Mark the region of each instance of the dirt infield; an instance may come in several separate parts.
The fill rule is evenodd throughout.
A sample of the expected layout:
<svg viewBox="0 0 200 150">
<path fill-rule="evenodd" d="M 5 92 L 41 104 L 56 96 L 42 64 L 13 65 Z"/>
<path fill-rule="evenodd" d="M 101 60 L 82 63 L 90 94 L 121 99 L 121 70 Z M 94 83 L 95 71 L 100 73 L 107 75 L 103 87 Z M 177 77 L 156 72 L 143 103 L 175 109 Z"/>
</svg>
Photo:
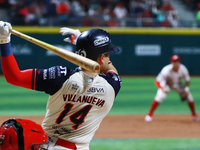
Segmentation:
<svg viewBox="0 0 200 150">
<path fill-rule="evenodd" d="M 166 114 L 168 115 L 155 115 L 153 118 L 153 122 L 148 123 L 144 121 L 144 115 L 122 115 L 118 116 L 116 115 L 110 116 L 110 115 L 105 118 L 101 124 L 94 137 L 95 138 L 155 138 L 172 137 L 176 138 L 185 137 L 200 137 L 200 132 L 199 128 L 200 122 L 193 122 L 190 115 L 172 115 Z M 14 118 L 18 118 L 29 119 L 41 124 L 42 121 L 44 117 L 42 116 L 19 116 L 21 117 L 16 117 Z M 4 121 L 13 117 L 9 116 L 0 116 L 0 123 L 1 125 Z"/>
</svg>

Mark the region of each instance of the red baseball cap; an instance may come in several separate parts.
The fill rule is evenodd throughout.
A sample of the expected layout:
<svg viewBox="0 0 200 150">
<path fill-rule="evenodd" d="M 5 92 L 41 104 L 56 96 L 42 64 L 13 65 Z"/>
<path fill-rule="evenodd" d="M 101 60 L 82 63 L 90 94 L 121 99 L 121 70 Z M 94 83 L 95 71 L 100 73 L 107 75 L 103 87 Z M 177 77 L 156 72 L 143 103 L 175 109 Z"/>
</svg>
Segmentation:
<svg viewBox="0 0 200 150">
<path fill-rule="evenodd" d="M 180 56 L 178 55 L 172 55 L 171 57 L 171 61 L 180 61 Z"/>
</svg>

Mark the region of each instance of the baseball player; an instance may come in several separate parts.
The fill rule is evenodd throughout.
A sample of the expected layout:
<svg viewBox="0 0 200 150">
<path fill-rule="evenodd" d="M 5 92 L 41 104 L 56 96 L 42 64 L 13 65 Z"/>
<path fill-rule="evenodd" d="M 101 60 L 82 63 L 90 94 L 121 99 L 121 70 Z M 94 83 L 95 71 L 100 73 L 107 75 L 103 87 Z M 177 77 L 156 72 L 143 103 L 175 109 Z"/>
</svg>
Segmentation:
<svg viewBox="0 0 200 150">
<path fill-rule="evenodd" d="M 198 118 L 196 113 L 195 110 L 194 100 L 191 93 L 189 89 L 190 82 L 190 78 L 189 73 L 187 69 L 184 65 L 180 63 L 180 56 L 178 55 L 172 55 L 171 58 L 171 64 L 168 65 L 163 68 L 156 78 L 156 79 L 155 83 L 158 88 L 157 93 L 151 105 L 150 111 L 149 112 L 145 117 L 145 121 L 147 122 L 151 122 L 152 120 L 153 113 L 158 106 L 166 97 L 170 91 L 170 88 L 179 94 L 182 101 L 187 101 L 188 104 L 192 114 L 192 120 L 195 121 L 199 121 L 199 118 Z"/>
<path fill-rule="evenodd" d="M 63 39 L 66 41 L 76 45 L 77 53 L 95 61 L 100 64 L 100 74 L 89 71 L 79 67 L 74 69 L 70 69 L 64 66 L 56 66 L 46 69 L 34 69 L 20 70 L 11 49 L 9 29 L 13 28 L 9 23 L 0 21 L 0 32 L 1 64 L 4 75 L 8 83 L 26 88 L 44 92 L 50 95 L 47 104 L 45 117 L 42 123 L 42 127 L 50 139 L 48 144 L 49 150 L 89 150 L 89 144 L 104 117 L 108 114 L 119 91 L 121 86 L 121 80 L 116 69 L 110 61 L 110 53 L 115 53 L 120 50 L 111 43 L 110 34 L 104 30 L 100 29 L 92 29 L 82 32 L 68 28 L 61 28 L 62 35 L 69 35 L 73 34 L 75 37 L 74 41 L 68 38 Z"/>
</svg>

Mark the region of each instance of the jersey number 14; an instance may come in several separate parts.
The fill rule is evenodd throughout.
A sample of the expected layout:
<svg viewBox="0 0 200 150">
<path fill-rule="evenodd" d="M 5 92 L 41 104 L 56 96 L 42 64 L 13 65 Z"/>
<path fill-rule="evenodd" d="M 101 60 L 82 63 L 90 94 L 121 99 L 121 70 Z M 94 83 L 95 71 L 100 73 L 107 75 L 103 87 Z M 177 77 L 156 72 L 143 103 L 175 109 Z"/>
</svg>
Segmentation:
<svg viewBox="0 0 200 150">
<path fill-rule="evenodd" d="M 84 107 L 78 111 L 74 113 L 70 116 L 69 117 L 71 122 L 75 124 L 76 125 L 72 126 L 75 130 L 76 129 L 83 123 L 85 118 L 91 109 L 92 107 L 92 105 L 88 105 Z M 68 114 L 74 105 L 75 104 L 67 103 L 66 103 L 64 107 L 64 109 L 59 116 L 56 121 L 57 124 L 59 124 L 63 121 L 64 117 Z"/>
</svg>

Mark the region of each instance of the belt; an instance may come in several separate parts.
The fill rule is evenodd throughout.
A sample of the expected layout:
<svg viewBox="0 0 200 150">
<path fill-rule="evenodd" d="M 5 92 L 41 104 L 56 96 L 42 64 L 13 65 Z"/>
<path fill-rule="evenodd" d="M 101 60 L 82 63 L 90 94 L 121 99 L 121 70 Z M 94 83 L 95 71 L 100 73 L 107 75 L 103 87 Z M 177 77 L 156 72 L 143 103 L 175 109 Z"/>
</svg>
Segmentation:
<svg viewBox="0 0 200 150">
<path fill-rule="evenodd" d="M 60 139 L 58 139 L 55 144 L 58 145 L 68 148 L 75 150 L 76 150 L 76 146 L 75 143 L 74 143 Z"/>
</svg>

